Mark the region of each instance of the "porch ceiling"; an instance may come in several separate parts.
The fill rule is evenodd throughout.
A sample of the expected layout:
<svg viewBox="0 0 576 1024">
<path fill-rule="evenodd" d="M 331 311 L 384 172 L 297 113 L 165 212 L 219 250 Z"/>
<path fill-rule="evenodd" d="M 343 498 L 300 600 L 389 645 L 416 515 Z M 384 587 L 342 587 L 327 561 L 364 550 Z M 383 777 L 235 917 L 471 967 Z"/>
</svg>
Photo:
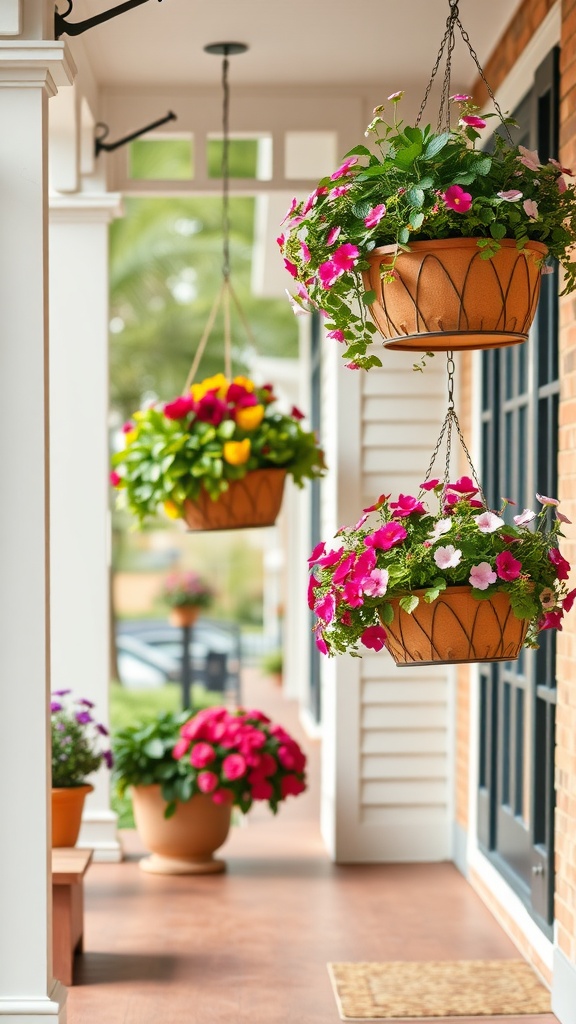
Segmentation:
<svg viewBox="0 0 576 1024">
<path fill-rule="evenodd" d="M 234 62 L 234 83 L 265 85 L 383 82 L 385 89 L 396 89 L 426 78 L 433 63 L 448 10 L 447 0 L 297 0 L 163 0 L 162 4 L 149 3 L 85 34 L 82 39 L 98 84 L 126 87 L 180 87 L 187 85 L 215 84 L 215 59 L 202 51 L 206 43 L 228 39 L 249 43 L 249 52 Z M 519 0 L 460 0 L 461 17 L 481 60 L 485 60 L 519 4 Z M 475 69 L 461 41 L 455 47 L 452 79 L 461 86 L 474 81 Z M 75 0 L 71 20 L 79 20 L 113 7 L 112 0 Z"/>
</svg>

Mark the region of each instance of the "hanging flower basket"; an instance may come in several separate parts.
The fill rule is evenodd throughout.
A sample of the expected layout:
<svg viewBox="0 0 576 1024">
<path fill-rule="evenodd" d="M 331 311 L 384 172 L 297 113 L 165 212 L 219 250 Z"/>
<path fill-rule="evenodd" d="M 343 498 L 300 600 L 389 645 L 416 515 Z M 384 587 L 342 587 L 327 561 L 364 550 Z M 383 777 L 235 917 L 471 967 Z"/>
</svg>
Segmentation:
<svg viewBox="0 0 576 1024">
<path fill-rule="evenodd" d="M 369 269 L 362 274 L 366 291 L 375 294 L 375 300 L 369 307 L 373 319 L 388 348 L 419 351 L 442 351 L 502 347 L 526 341 L 537 307 L 540 291 L 542 262 L 547 254 L 546 245 L 530 240 L 520 251 L 514 239 L 501 239 L 499 249 L 489 260 L 483 259 L 477 238 L 451 238 L 410 243 L 410 252 L 399 252 L 393 245 L 376 248 L 368 256 Z M 390 280 L 386 275 L 393 268 L 394 272 Z"/>
<path fill-rule="evenodd" d="M 286 473 L 285 469 L 259 469 L 248 473 L 243 479 L 232 481 L 227 490 L 214 501 L 203 489 L 196 500 L 186 500 L 184 504 L 184 518 L 189 530 L 224 530 L 255 527 L 273 526 L 281 508 Z"/>
<path fill-rule="evenodd" d="M 302 487 L 305 479 L 322 476 L 324 469 L 323 453 L 313 432 L 302 427 L 303 414 L 294 406 L 289 414 L 275 410 L 276 397 L 270 384 L 258 387 L 247 377 L 226 378 L 222 373 L 191 386 L 187 393 L 165 404 L 138 412 L 127 426 L 125 448 L 113 457 L 112 483 L 118 489 L 119 499 L 142 523 L 160 509 L 171 518 L 184 520 L 191 530 L 217 530 L 272 526 L 280 510 L 286 474 L 290 474 L 297 486 Z"/>
<path fill-rule="evenodd" d="M 389 601 L 394 617 L 386 628 L 386 647 L 399 667 L 415 664 L 423 665 L 507 661 L 517 659 L 525 639 L 530 620 L 517 618 L 512 610 L 509 594 L 496 591 L 486 600 L 479 601 L 474 597 L 470 586 L 449 586 L 433 603 L 427 604 L 424 599 L 425 590 L 417 590 L 412 593 L 420 600 L 417 606 L 410 615 L 400 607 L 400 596 Z"/>
</svg>

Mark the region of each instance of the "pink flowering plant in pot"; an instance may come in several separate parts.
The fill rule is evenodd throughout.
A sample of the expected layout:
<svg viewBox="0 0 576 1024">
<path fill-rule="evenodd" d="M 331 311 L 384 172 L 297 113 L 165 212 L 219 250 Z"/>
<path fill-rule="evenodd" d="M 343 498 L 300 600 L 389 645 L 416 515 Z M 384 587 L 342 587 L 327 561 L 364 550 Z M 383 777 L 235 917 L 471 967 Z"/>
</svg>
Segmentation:
<svg viewBox="0 0 576 1024">
<path fill-rule="evenodd" d="M 282 726 L 275 724 L 260 711 L 240 709 L 232 712 L 222 706 L 202 709 L 195 716 L 164 714 L 154 721 L 129 727 L 116 734 L 114 741 L 116 786 L 121 795 L 131 786 L 159 785 L 166 804 L 165 818 L 173 815 L 179 802 L 185 803 L 195 795 L 204 794 L 217 804 L 229 804 L 246 813 L 255 801 L 265 801 L 275 814 L 281 802 L 291 795 L 297 795 L 306 789 L 306 757 L 298 744 Z"/>
<path fill-rule="evenodd" d="M 214 597 L 214 592 L 201 576 L 193 571 L 185 571 L 181 572 L 173 572 L 165 579 L 162 593 L 164 602 L 171 608 L 185 608 L 190 607 L 204 609 L 210 605 Z"/>
<path fill-rule="evenodd" d="M 377 295 L 364 286 L 362 273 L 369 270 L 368 256 L 381 246 L 394 247 L 382 273 L 384 281 L 392 282 L 397 274 L 394 266 L 400 253 L 409 252 L 412 242 L 475 237 L 483 261 L 496 256 L 506 238 L 547 273 L 557 259 L 564 269 L 564 294 L 576 288 L 576 264 L 570 257 L 576 230 L 576 192 L 568 180 L 573 172 L 552 159 L 542 165 L 537 152 L 509 144 L 501 134 L 494 133 L 492 153 L 477 147 L 490 114 L 481 114 L 469 96 L 458 94 L 451 97 L 455 113 L 451 131 L 435 132 L 432 128 L 406 125 L 397 115 L 402 91 L 388 97 L 393 117 L 384 119 L 385 105 L 375 108 L 374 117 L 365 134 L 373 141 L 374 149 L 362 144 L 349 151 L 342 164 L 303 201 L 294 199 L 284 221 L 278 241 L 287 269 L 296 282 L 292 302 L 295 313 L 320 309 L 327 320 L 328 336 L 343 344 L 348 367 L 355 369 L 382 365 L 379 357 L 369 349 L 377 330 L 367 314 Z M 532 252 L 526 248 L 531 241 L 545 247 Z"/>
<path fill-rule="evenodd" d="M 524 645 L 535 648 L 540 630 L 561 629 L 563 616 L 570 610 L 576 596 L 576 590 L 568 591 L 569 564 L 557 547 L 562 525 L 568 521 L 558 508 L 558 500 L 537 494 L 540 510 L 523 509 L 517 512 L 508 498 L 497 511 L 488 510 L 478 496 L 478 488 L 471 478 L 464 476 L 452 484 L 433 479 L 422 484 L 418 496 L 400 494 L 396 500 L 385 494 L 365 512 L 354 526 L 340 530 L 331 549 L 321 542 L 310 556 L 309 605 L 316 615 L 316 645 L 322 653 L 331 655 L 346 653 L 357 655 L 366 650 L 379 651 L 387 644 L 387 628 L 392 629 L 395 613 L 392 602 L 411 616 L 422 601 L 431 605 L 451 587 L 466 585 L 477 602 L 490 600 L 495 593 L 507 593 L 514 617 L 528 622 Z M 434 494 L 438 500 L 438 510 L 430 512 L 425 501 Z"/>
</svg>

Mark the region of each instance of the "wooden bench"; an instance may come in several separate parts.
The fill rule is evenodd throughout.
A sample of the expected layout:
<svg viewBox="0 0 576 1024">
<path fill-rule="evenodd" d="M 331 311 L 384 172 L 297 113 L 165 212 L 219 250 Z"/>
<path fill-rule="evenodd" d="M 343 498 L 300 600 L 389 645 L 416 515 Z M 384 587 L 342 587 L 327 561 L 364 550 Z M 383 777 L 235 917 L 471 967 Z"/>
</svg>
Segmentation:
<svg viewBox="0 0 576 1024">
<path fill-rule="evenodd" d="M 83 947 L 83 878 L 92 858 L 92 851 L 72 848 L 53 848 L 52 853 L 53 934 L 53 973 L 55 978 L 66 985 L 73 984 L 73 965 L 75 951 L 81 952 Z"/>
</svg>

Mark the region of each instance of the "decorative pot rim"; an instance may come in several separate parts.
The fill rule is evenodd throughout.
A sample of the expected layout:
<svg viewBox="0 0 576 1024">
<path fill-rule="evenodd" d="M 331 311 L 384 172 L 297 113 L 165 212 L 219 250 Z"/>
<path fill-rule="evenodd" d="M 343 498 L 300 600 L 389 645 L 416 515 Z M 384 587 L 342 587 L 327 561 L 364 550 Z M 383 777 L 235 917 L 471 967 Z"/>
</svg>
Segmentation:
<svg viewBox="0 0 576 1024">
<path fill-rule="evenodd" d="M 396 244 L 392 244 L 376 247 L 367 254 L 365 258 L 369 260 L 376 256 L 389 255 L 397 253 L 401 255 L 409 255 L 413 251 L 418 252 L 433 246 L 437 249 L 447 248 L 445 249 L 469 248 L 473 245 L 477 246 L 477 241 L 485 236 L 464 236 L 455 238 L 419 240 L 410 242 L 408 250 Z M 536 240 L 529 239 L 522 249 L 517 249 L 516 239 L 504 238 L 499 240 L 499 246 L 507 249 L 514 248 L 520 254 L 527 249 L 533 249 L 545 256 L 549 248 L 543 243 Z"/>
<path fill-rule="evenodd" d="M 94 791 L 94 786 L 88 783 L 83 783 L 78 785 L 64 786 L 57 787 L 51 786 L 52 793 L 57 793 L 70 792 L 72 791 L 77 792 L 84 791 L 86 794 Z"/>
</svg>

